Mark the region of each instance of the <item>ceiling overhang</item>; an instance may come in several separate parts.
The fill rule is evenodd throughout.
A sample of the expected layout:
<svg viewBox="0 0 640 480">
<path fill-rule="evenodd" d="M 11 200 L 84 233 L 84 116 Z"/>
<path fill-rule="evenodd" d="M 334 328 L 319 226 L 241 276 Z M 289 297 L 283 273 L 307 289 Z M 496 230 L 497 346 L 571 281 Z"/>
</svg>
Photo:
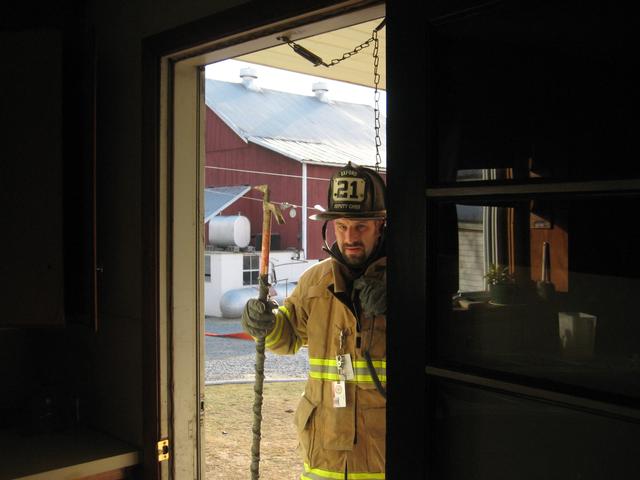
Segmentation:
<svg viewBox="0 0 640 480">
<path fill-rule="evenodd" d="M 369 46 L 361 49 L 358 53 L 331 67 L 315 66 L 309 61 L 299 55 L 286 43 L 259 51 L 237 57 L 238 60 L 315 76 L 374 88 L 374 60 L 373 56 L 374 46 L 372 41 Z M 351 51 L 371 38 L 374 29 L 379 26 L 383 18 L 379 18 L 306 38 L 297 39 L 296 32 L 282 34 L 315 54 L 328 64 L 334 59 L 342 58 L 343 54 Z M 378 88 L 382 90 L 386 90 L 386 28 L 382 27 L 378 32 L 379 45 L 378 50 L 379 59 L 378 70 L 380 80 Z"/>
</svg>

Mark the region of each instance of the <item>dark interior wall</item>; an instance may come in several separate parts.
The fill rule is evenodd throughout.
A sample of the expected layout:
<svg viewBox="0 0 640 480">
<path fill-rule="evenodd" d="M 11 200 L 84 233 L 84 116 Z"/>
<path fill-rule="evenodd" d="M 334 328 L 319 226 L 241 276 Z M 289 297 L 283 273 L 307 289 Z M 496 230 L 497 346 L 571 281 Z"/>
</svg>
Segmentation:
<svg viewBox="0 0 640 480">
<path fill-rule="evenodd" d="M 13 234 L 0 236 L 0 251 L 5 252 L 0 271 L 0 311 L 4 312 L 0 320 L 0 326 L 19 325 L 58 325 L 63 322 L 62 301 L 63 258 L 61 213 L 62 209 L 63 119 L 63 70 L 62 59 L 63 45 L 62 22 L 54 19 L 50 24 L 39 26 L 21 26 L 0 28 L 0 54 L 3 60 L 0 69 L 0 120 L 2 127 L 2 165 L 0 169 L 0 203 L 3 207 L 3 229 Z M 46 83 L 34 72 L 32 55 L 43 44 L 47 44 L 49 54 L 39 63 L 47 78 Z M 29 301 L 35 296 L 39 297 L 39 302 Z"/>
<path fill-rule="evenodd" d="M 88 416 L 95 402 L 96 393 L 90 390 L 93 368 L 88 339 L 87 330 L 83 327 L 71 326 L 67 328 L 36 328 L 30 329 L 10 328 L 0 329 L 0 374 L 3 380 L 0 402 L 0 429 L 8 428 L 15 429 L 25 434 L 40 433 L 66 428 L 79 422 L 86 424 L 89 420 Z"/>
<path fill-rule="evenodd" d="M 0 429 L 21 422 L 26 425 L 37 415 L 38 401 L 53 396 L 63 412 L 58 418 L 64 419 L 73 397 L 81 397 L 83 420 L 133 444 L 142 444 L 142 410 L 141 251 L 141 155 L 141 44 L 143 38 L 197 19 L 242 2 L 226 1 L 102 1 L 80 2 L 69 1 L 50 3 L 31 1 L 12 6 L 0 17 L 0 32 L 16 32 L 26 28 L 85 21 L 95 32 L 97 78 L 96 82 L 97 227 L 98 263 L 105 269 L 99 280 L 99 322 L 97 332 L 88 326 L 38 327 L 6 327 L 7 321 L 0 324 Z M 33 65 L 33 112 L 37 112 L 37 105 L 60 105 L 61 100 L 46 93 L 51 70 L 38 68 L 38 56 L 51 55 L 51 45 L 41 42 L 28 52 Z M 51 141 L 33 141 L 31 147 L 40 153 L 36 155 L 40 162 L 34 171 L 47 182 L 62 176 L 61 154 L 52 146 L 60 143 L 61 131 L 53 131 Z M 33 212 L 19 202 L 14 202 L 13 215 L 26 220 L 21 225 L 43 225 Z M 53 209 L 44 204 L 41 215 L 61 227 L 61 208 Z M 25 296 L 21 303 L 37 305 L 43 298 L 19 288 L 18 293 Z M 11 325 L 23 323 L 26 314 L 3 311 L 3 318 L 12 317 Z M 9 157 L 16 158 L 5 144 L 2 154 L 4 166 Z M 2 232 L 9 240 L 16 239 L 17 229 L 8 229 Z M 62 290 L 62 275 L 52 282 L 52 288 Z M 34 235 L 50 234 L 51 230 L 34 228 Z M 2 76 L 7 81 L 18 82 L 15 73 Z M 33 257 L 38 259 L 38 242 L 33 241 Z M 2 117 L 3 132 L 13 119 Z M 62 248 L 59 241 L 53 251 Z M 52 189 L 53 196 L 61 193 Z"/>
<path fill-rule="evenodd" d="M 9 425 L 11 418 L 14 418 L 21 402 L 26 397 L 27 386 L 24 381 L 25 375 L 24 368 L 25 334 L 24 330 L 12 329 L 0 329 L 0 375 L 3 379 L 2 392 L 0 396 L 0 429 Z"/>
<path fill-rule="evenodd" d="M 141 288 L 142 282 L 141 207 L 141 184 L 144 173 L 141 169 L 142 84 L 141 43 L 144 38 L 243 2 L 190 0 L 178 2 L 170 1 L 118 0 L 92 2 L 90 17 L 96 33 L 97 65 L 97 137 L 98 241 L 99 261 L 104 269 L 101 285 L 101 319 L 99 333 L 93 340 L 94 365 L 98 374 L 93 380 L 93 390 L 106 395 L 96 407 L 96 423 L 114 434 L 137 443 L 141 443 L 142 410 L 141 333 Z"/>
<path fill-rule="evenodd" d="M 141 292 L 140 245 L 140 139 L 139 132 L 140 116 L 139 33 L 142 8 L 139 2 L 93 2 L 90 17 L 95 29 L 96 43 L 96 126 L 98 262 L 103 269 L 99 284 L 100 306 L 100 321 L 98 335 L 92 339 L 92 354 L 97 374 L 93 379 L 92 390 L 105 394 L 94 406 L 93 421 L 99 426 L 125 439 L 141 444 L 142 404 L 141 385 L 141 329 L 140 298 Z"/>
<path fill-rule="evenodd" d="M 77 341 L 88 329 L 62 328 L 66 321 L 64 273 L 65 269 L 63 207 L 64 166 L 69 152 L 66 91 L 69 84 L 65 75 L 69 57 L 65 55 L 68 39 L 66 32 L 80 23 L 83 11 L 75 1 L 63 1 L 53 5 L 40 5 L 36 2 L 22 3 L 7 10 L 0 19 L 0 42 L 3 61 L 0 68 L 0 124 L 2 128 L 0 156 L 0 203 L 2 207 L 2 221 L 0 283 L 0 376 L 0 428 L 19 427 L 36 430 L 46 426 L 37 424 L 39 409 L 47 398 L 54 402 L 53 407 L 61 411 L 54 421 L 62 423 L 72 398 L 86 395 L 86 375 L 82 374 L 85 354 L 83 343 Z"/>
</svg>

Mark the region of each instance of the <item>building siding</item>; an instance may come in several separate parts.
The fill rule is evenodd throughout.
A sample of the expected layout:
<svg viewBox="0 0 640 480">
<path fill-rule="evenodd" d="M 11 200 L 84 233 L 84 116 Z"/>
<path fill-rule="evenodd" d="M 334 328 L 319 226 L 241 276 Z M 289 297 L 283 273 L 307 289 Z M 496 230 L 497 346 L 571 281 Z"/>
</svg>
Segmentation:
<svg viewBox="0 0 640 480">
<path fill-rule="evenodd" d="M 207 108 L 205 182 L 206 187 L 268 184 L 271 191 L 271 200 L 275 202 L 285 202 L 295 205 L 296 215 L 292 218 L 288 210 L 284 212 L 285 225 L 272 224 L 272 234 L 279 236 L 280 249 L 302 249 L 302 163 L 251 143 L 246 143 L 211 111 Z M 232 215 L 241 214 L 249 218 L 251 225 L 252 245 L 256 236 L 261 234 L 262 224 L 262 198 L 260 192 L 253 190 L 220 213 L 223 215 Z M 326 206 L 328 180 L 337 167 L 331 167 L 308 165 L 307 204 L 311 209 L 316 203 Z M 316 259 L 327 257 L 321 248 L 321 222 L 308 221 L 308 247 L 307 258 Z M 307 216 L 314 212 L 309 209 Z"/>
<path fill-rule="evenodd" d="M 329 180 L 331 176 L 337 169 L 337 167 L 328 167 L 316 165 L 308 165 L 307 170 L 307 190 L 309 214 L 318 213 L 312 208 L 316 205 L 320 205 L 324 208 L 327 208 L 327 204 Z M 307 226 L 307 235 L 310 258 L 326 258 L 328 255 L 322 249 L 322 226 L 324 222 L 320 221 L 309 220 Z M 327 234 L 329 245 L 334 241 L 333 230 L 328 227 Z"/>
<path fill-rule="evenodd" d="M 484 239 L 482 224 L 460 223 L 458 227 L 459 255 L 459 291 L 464 292 L 481 291 L 485 290 L 484 279 Z"/>
</svg>

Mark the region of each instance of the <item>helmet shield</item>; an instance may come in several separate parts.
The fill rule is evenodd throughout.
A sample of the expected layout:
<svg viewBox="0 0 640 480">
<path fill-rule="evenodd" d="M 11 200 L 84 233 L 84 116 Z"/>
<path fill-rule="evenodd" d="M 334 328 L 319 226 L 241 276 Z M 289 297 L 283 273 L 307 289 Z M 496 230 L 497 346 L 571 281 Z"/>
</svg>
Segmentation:
<svg viewBox="0 0 640 480">
<path fill-rule="evenodd" d="M 328 209 L 324 212 L 312 215 L 308 218 L 314 220 L 329 220 L 341 218 L 382 219 L 386 217 L 386 198 L 384 181 L 378 173 L 371 169 L 349 163 L 331 177 L 328 193 Z"/>
</svg>

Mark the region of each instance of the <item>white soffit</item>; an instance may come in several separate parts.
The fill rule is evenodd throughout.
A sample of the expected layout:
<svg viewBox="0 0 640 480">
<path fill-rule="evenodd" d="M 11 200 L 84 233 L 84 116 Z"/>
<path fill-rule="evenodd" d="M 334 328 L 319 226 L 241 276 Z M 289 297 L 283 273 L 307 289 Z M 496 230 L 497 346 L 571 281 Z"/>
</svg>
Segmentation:
<svg viewBox="0 0 640 480">
<path fill-rule="evenodd" d="M 325 78 L 374 88 L 374 63 L 373 54 L 374 46 L 372 41 L 368 47 L 340 63 L 331 67 L 315 66 L 307 60 L 295 53 L 289 45 L 285 44 L 237 57 L 238 60 Z M 303 39 L 294 41 L 322 58 L 325 63 L 330 63 L 332 59 L 341 58 L 343 54 L 350 51 L 370 38 L 374 29 L 379 25 L 383 19 L 379 18 L 374 20 Z M 382 90 L 386 90 L 386 26 L 378 31 L 379 47 L 379 60 L 378 71 L 380 75 L 380 82 L 378 88 Z"/>
</svg>

